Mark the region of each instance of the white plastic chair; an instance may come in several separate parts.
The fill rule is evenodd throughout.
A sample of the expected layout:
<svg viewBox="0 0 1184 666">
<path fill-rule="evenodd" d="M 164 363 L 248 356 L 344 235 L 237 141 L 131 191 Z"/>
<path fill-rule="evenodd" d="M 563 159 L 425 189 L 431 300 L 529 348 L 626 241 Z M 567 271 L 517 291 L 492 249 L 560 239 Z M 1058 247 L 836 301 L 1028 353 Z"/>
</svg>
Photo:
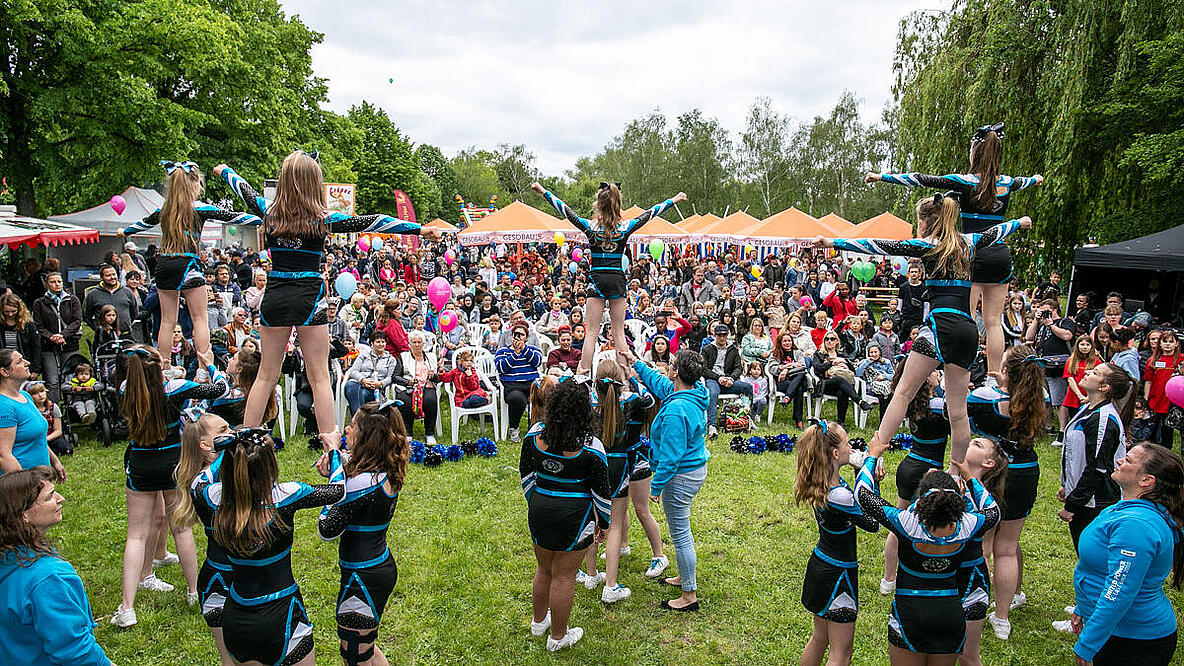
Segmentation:
<svg viewBox="0 0 1184 666">
<path fill-rule="evenodd" d="M 538 332 L 537 337 L 540 350 L 545 361 L 550 351 L 557 345 L 546 335 Z"/>
<path fill-rule="evenodd" d="M 466 330 L 468 331 L 469 337 L 469 342 L 472 346 L 480 348 L 486 334 L 490 332 L 489 324 L 480 323 L 475 324 L 469 324 Z"/>
<path fill-rule="evenodd" d="M 473 352 L 475 360 L 479 357 L 482 351 L 489 358 L 475 364 L 480 381 L 490 398 L 490 402 L 484 406 L 476 408 L 463 408 L 455 404 L 455 397 L 456 389 L 451 383 L 442 385 L 444 392 L 437 392 L 447 395 L 450 411 L 451 433 L 451 441 L 454 445 L 458 441 L 457 436 L 461 419 L 486 414 L 491 416 L 493 423 L 493 432 L 496 438 L 501 432 L 499 419 L 500 411 L 500 385 L 495 384 L 483 368 L 497 372 L 492 362 L 492 354 L 477 347 L 462 347 L 457 349 L 457 354 L 467 350 Z M 482 431 L 484 434 L 484 427 L 482 422 Z M 488 363 L 483 362 L 488 359 Z"/>
<path fill-rule="evenodd" d="M 837 396 L 824 393 L 808 402 L 813 402 L 813 414 L 810 415 L 811 418 L 820 418 L 824 403 L 828 401 L 838 401 Z M 860 408 L 859 401 L 855 401 L 850 405 L 855 411 L 856 424 L 861 428 L 865 427 L 867 417 L 867 413 Z M 856 392 L 860 397 L 859 400 L 866 400 L 864 388 L 862 379 L 857 377 L 854 385 Z M 813 391 L 813 386 L 818 380 L 815 375 L 810 390 Z"/>
<path fill-rule="evenodd" d="M 285 406 L 288 410 L 287 429 L 282 431 L 286 440 L 295 436 L 297 424 L 300 418 L 295 397 L 295 378 L 286 374 L 283 378 L 283 383 L 284 399 L 280 407 L 281 412 Z"/>
<path fill-rule="evenodd" d="M 651 328 L 644 320 L 636 319 L 627 319 L 624 323 L 625 328 L 636 343 L 638 339 L 644 340 L 648 339 L 647 329 Z"/>
<path fill-rule="evenodd" d="M 286 420 L 284 412 L 283 392 L 278 384 L 274 389 L 277 406 L 277 425 L 281 436 L 286 436 L 287 431 L 286 426 Z"/>
</svg>

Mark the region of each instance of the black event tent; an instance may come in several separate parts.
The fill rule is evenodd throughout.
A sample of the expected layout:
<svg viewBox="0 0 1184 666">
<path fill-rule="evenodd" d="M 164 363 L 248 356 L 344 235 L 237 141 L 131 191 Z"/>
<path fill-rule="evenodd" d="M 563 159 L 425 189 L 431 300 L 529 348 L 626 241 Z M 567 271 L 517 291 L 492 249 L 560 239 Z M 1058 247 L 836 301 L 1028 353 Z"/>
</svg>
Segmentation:
<svg viewBox="0 0 1184 666">
<path fill-rule="evenodd" d="M 1080 293 L 1093 292 L 1093 307 L 1097 308 L 1103 303 L 1107 292 L 1120 291 L 1128 300 L 1147 301 L 1147 308 L 1157 319 L 1170 320 L 1175 316 L 1180 299 L 1184 290 L 1184 224 L 1170 229 L 1131 240 L 1100 246 L 1077 248 L 1070 288 L 1070 299 Z M 1152 299 L 1149 286 L 1158 283 L 1158 299 Z M 1073 301 L 1069 300 L 1069 310 L 1074 310 Z"/>
</svg>

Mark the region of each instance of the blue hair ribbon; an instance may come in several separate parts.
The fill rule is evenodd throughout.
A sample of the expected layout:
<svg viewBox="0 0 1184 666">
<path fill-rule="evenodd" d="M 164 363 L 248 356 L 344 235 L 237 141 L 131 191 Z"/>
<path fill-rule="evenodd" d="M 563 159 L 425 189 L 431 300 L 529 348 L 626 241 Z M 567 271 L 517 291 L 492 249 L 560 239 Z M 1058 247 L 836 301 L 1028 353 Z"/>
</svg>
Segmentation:
<svg viewBox="0 0 1184 666">
<path fill-rule="evenodd" d="M 190 161 L 178 162 L 167 160 L 160 160 L 159 164 L 166 170 L 166 173 L 171 175 L 175 170 L 180 169 L 189 174 L 194 169 L 198 168 L 197 163 Z"/>
</svg>

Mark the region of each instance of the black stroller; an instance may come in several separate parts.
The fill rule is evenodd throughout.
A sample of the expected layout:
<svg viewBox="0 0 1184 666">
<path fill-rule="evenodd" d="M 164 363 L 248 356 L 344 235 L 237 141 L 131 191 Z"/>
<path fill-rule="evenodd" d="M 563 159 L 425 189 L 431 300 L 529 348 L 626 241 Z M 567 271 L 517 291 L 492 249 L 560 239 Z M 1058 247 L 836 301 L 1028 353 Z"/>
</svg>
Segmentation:
<svg viewBox="0 0 1184 666">
<path fill-rule="evenodd" d="M 71 381 L 79 365 L 91 362 L 79 352 L 72 352 L 63 360 L 59 362 L 63 420 L 63 435 L 77 449 L 78 437 L 73 431 L 74 427 L 84 425 L 73 407 L 76 402 L 95 399 L 97 416 L 93 424 L 105 447 L 109 447 L 114 441 L 126 438 L 127 434 L 126 424 L 119 414 L 119 388 L 116 378 L 116 359 L 125 347 L 135 344 L 132 339 L 113 339 L 93 349 L 94 392 L 77 393 L 71 390 Z"/>
</svg>

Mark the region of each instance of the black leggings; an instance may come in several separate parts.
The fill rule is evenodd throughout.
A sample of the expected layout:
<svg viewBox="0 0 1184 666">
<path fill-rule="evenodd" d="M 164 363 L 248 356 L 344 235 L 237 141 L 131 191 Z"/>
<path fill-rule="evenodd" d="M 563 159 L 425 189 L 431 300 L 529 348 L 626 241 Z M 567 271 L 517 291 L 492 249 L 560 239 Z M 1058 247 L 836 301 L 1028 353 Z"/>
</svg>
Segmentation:
<svg viewBox="0 0 1184 666">
<path fill-rule="evenodd" d="M 1099 515 L 1102 509 L 1098 508 L 1085 507 L 1075 512 L 1073 519 L 1069 522 L 1069 526 L 1072 542 L 1074 546 L 1075 552 L 1078 552 L 1078 546 L 1080 537 L 1085 528 Z"/>
<path fill-rule="evenodd" d="M 791 398 L 793 406 L 793 420 L 795 423 L 803 420 L 804 395 L 807 384 L 807 376 L 805 372 L 800 372 L 796 374 L 788 377 L 784 380 L 777 382 L 777 391 Z"/>
<path fill-rule="evenodd" d="M 435 433 L 438 411 L 438 395 L 435 387 L 428 387 L 423 390 L 423 402 L 422 409 L 424 414 L 425 440 L 428 435 L 433 437 Z M 400 391 L 398 397 L 404 404 L 400 407 L 408 437 L 413 437 L 413 428 L 417 418 L 412 410 L 411 391 Z"/>
<path fill-rule="evenodd" d="M 529 398 L 530 390 L 533 382 L 515 382 L 507 381 L 503 383 L 508 412 L 508 419 L 507 428 L 518 428 L 522 417 L 526 409 Z"/>
<path fill-rule="evenodd" d="M 858 403 L 860 401 L 860 397 L 851 383 L 844 378 L 840 377 L 833 377 L 825 379 L 822 385 L 822 394 L 827 395 L 836 396 L 838 401 L 837 410 L 837 420 L 841 423 L 845 423 L 849 402 L 854 401 Z"/>
<path fill-rule="evenodd" d="M 1168 636 L 1156 639 L 1136 639 L 1111 636 L 1095 656 L 1092 663 L 1096 666 L 1167 666 L 1171 661 L 1177 645 L 1177 633 L 1174 632 Z"/>
</svg>

